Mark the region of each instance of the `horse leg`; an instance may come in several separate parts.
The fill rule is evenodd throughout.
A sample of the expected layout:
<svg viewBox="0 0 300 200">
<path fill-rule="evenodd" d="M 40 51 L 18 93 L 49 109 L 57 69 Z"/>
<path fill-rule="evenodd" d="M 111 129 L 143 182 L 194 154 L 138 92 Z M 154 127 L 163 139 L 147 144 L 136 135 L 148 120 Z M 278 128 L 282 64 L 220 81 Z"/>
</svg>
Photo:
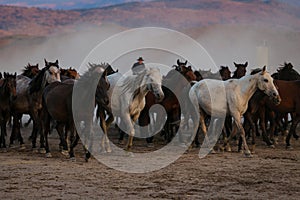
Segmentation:
<svg viewBox="0 0 300 200">
<path fill-rule="evenodd" d="M 234 114 L 233 116 L 235 124 L 237 128 L 240 133 L 241 139 L 242 137 L 243 144 L 245 151 L 244 153 L 246 157 L 252 157 L 251 154 L 251 153 L 248 147 L 245 136 L 245 132 L 242 125 L 241 120 L 240 122 L 241 116 L 238 115 L 240 114 Z"/>
<path fill-rule="evenodd" d="M 103 133 L 104 134 L 101 140 L 101 150 L 104 152 L 111 152 L 111 150 L 109 142 L 107 135 L 107 124 L 105 120 L 105 113 L 103 109 L 102 108 L 100 112 L 99 110 L 100 124 L 101 129 L 102 127 Z"/>
<path fill-rule="evenodd" d="M 126 151 L 131 151 L 132 146 L 133 144 L 133 140 L 135 133 L 133 125 L 131 118 L 128 112 L 128 114 L 123 116 L 122 119 L 124 125 L 126 125 L 126 130 L 128 134 L 129 135 L 127 144 L 126 149 Z"/>
<path fill-rule="evenodd" d="M 48 113 L 45 113 L 44 116 L 44 130 L 42 134 L 40 135 L 43 135 L 45 141 L 45 145 L 46 157 L 48 158 L 52 157 L 51 153 L 50 152 L 48 140 L 48 136 L 50 129 L 50 117 Z"/>
<path fill-rule="evenodd" d="M 68 148 L 65 136 L 64 128 L 64 124 L 63 123 L 59 123 L 58 121 L 57 125 L 56 129 L 57 129 L 58 134 L 60 138 L 60 143 L 59 145 L 61 149 L 62 147 L 61 152 L 63 155 L 67 155 L 69 154 L 68 149 Z"/>
<path fill-rule="evenodd" d="M 292 122 L 292 126 L 291 124 L 290 130 L 286 138 L 286 147 L 287 149 L 291 149 L 290 139 L 293 134 L 295 134 L 296 130 L 296 128 L 300 120 L 300 116 L 299 114 L 295 114 L 297 115 L 293 117 Z"/>
<path fill-rule="evenodd" d="M 70 132 L 70 149 L 69 153 L 70 159 L 74 159 L 75 158 L 74 149 L 77 145 L 80 138 L 75 128 L 74 124 L 71 124 L 69 128 Z M 85 160 L 87 162 L 91 155 L 89 151 L 85 148 L 86 151 Z"/>
<path fill-rule="evenodd" d="M 270 147 L 274 147 L 273 143 L 272 143 L 267 135 L 266 124 L 266 110 L 264 106 L 262 106 L 261 109 L 260 108 L 258 112 L 259 116 L 259 120 L 260 119 L 259 123 L 262 133 L 263 141 L 267 143 L 266 144 Z"/>
<path fill-rule="evenodd" d="M 5 149 L 6 147 L 5 135 L 6 133 L 6 122 L 3 120 L 1 120 L 1 137 L 0 141 L 1 139 L 0 148 L 1 148 Z"/>
</svg>

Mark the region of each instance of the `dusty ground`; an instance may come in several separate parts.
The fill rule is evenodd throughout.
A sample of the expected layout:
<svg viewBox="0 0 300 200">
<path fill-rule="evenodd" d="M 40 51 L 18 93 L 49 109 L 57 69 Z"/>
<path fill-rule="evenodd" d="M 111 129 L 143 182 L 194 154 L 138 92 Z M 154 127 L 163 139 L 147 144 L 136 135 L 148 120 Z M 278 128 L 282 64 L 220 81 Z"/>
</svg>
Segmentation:
<svg viewBox="0 0 300 200">
<path fill-rule="evenodd" d="M 0 193 L 1 199 L 31 199 L 36 198 L 61 199 L 186 199 L 299 199 L 300 193 L 300 141 L 292 140 L 293 150 L 286 150 L 282 142 L 277 145 L 275 149 L 267 148 L 259 139 L 254 158 L 245 158 L 239 153 L 232 152 L 220 153 L 209 155 L 203 159 L 198 158 L 198 149 L 194 149 L 167 167 L 155 172 L 140 174 L 130 174 L 110 169 L 93 158 L 87 164 L 83 158 L 83 151 L 80 144 L 76 149 L 76 162 L 71 161 L 58 152 L 58 144 L 57 133 L 50 135 L 50 140 L 53 157 L 48 159 L 42 154 L 32 152 L 30 148 L 30 142 L 26 141 L 26 149 L 21 151 L 16 148 L 0 153 Z M 24 139 L 29 137 L 30 128 L 23 128 Z M 143 148 L 145 141 L 136 141 L 136 148 Z"/>
</svg>

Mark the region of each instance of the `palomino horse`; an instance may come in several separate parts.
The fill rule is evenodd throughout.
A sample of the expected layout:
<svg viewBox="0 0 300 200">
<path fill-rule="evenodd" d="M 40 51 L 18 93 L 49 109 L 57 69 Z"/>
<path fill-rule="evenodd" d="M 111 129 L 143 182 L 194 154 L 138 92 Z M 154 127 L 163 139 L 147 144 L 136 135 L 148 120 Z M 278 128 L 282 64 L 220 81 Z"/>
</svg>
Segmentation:
<svg viewBox="0 0 300 200">
<path fill-rule="evenodd" d="M 6 148 L 6 142 L 5 138 L 6 134 L 6 126 L 9 119 L 10 118 L 11 106 L 12 101 L 16 98 L 16 73 L 13 75 L 6 73 L 4 73 L 4 79 L 0 79 L 0 119 L 1 131 L 0 144 L 0 148 Z"/>
<path fill-rule="evenodd" d="M 165 95 L 163 100 L 159 104 L 163 106 L 167 114 L 167 120 L 164 126 L 164 132 L 166 141 L 170 142 L 176 129 L 178 129 L 181 115 L 181 111 L 180 104 L 178 100 L 177 95 L 186 96 L 187 90 L 190 88 L 189 82 L 196 80 L 196 77 L 190 66 L 186 67 L 187 61 L 183 63 L 177 60 L 177 65 L 174 70 L 169 71 L 167 75 L 163 77 L 162 81 L 163 85 L 162 89 Z M 146 126 L 150 124 L 150 115 L 153 113 L 149 113 L 150 109 L 154 104 L 158 103 L 153 94 L 150 91 L 146 96 L 146 104 L 144 108 L 141 112 L 139 119 L 139 126 Z M 165 117 L 158 112 L 157 115 L 157 122 L 163 121 L 162 117 Z M 154 137 L 150 137 L 146 139 L 149 146 L 152 146 L 153 138 Z M 185 89 L 188 85 L 189 87 Z"/>
<path fill-rule="evenodd" d="M 44 135 L 46 143 L 46 156 L 51 158 L 48 141 L 48 134 L 50 126 L 50 119 L 56 120 L 57 124 L 57 128 L 64 151 L 68 150 L 67 144 L 64 135 L 63 127 L 66 126 L 70 133 L 71 142 L 69 154 L 70 158 L 74 158 L 74 149 L 78 142 L 79 138 L 77 133 L 75 129 L 72 106 L 72 99 L 74 84 L 67 84 L 59 82 L 55 82 L 48 85 L 45 89 L 43 93 L 43 114 L 44 118 L 43 122 L 44 128 Z M 108 105 L 108 97 L 107 92 L 109 88 L 109 84 L 106 77 L 105 68 L 106 65 L 96 65 L 89 68 L 87 72 L 76 82 L 77 86 L 76 89 L 79 89 L 78 85 L 87 86 L 91 87 L 92 84 L 96 81 L 98 81 L 96 90 L 96 94 L 91 100 L 92 109 L 88 111 L 83 110 L 79 113 L 83 115 L 89 116 L 88 118 L 84 117 L 85 125 L 93 118 L 93 110 L 95 103 L 95 98 L 97 104 L 103 105 Z M 83 95 L 85 101 L 87 96 Z M 90 157 L 86 155 L 86 160 Z M 104 139 L 108 139 L 107 138 L 106 134 Z M 86 87 L 83 91 L 86 91 Z M 101 73 L 102 75 L 100 79 Z"/>
<path fill-rule="evenodd" d="M 253 75 L 249 75 L 244 77 L 240 79 L 232 79 L 225 81 L 214 80 L 208 79 L 200 81 L 193 85 L 189 93 L 189 96 L 193 104 L 199 108 L 200 118 L 200 127 L 206 138 L 206 142 L 210 143 L 209 142 L 207 136 L 207 131 L 206 126 L 204 120 L 206 114 L 216 117 L 223 117 L 227 115 L 232 116 L 234 120 L 235 124 L 233 133 L 230 135 L 230 139 L 234 135 L 237 130 L 240 132 L 245 150 L 245 156 L 252 157 L 247 144 L 245 137 L 245 133 L 242 125 L 241 120 L 242 115 L 246 112 L 248 102 L 251 97 L 257 89 L 261 90 L 270 97 L 278 104 L 280 101 L 280 97 L 278 92 L 276 88 L 273 83 L 273 80 L 269 73 L 266 72 L 266 66 L 260 73 Z M 225 146 L 229 145 L 227 139 L 224 144 Z M 196 125 L 195 128 L 199 128 Z"/>
<path fill-rule="evenodd" d="M 145 105 L 145 97 L 148 92 L 152 92 L 157 99 L 161 100 L 165 97 L 161 87 L 162 82 L 162 78 L 159 69 L 155 68 L 147 68 L 136 75 L 130 75 L 123 77 L 118 73 L 113 74 L 108 77 L 111 87 L 109 91 L 110 99 L 110 106 L 114 114 L 121 117 L 121 124 L 120 128 L 124 131 L 129 134 L 129 137 L 127 145 L 126 150 L 130 150 L 132 146 L 133 142 L 133 138 L 135 135 L 134 124 L 137 120 L 139 116 Z"/>
<path fill-rule="evenodd" d="M 53 63 L 45 61 L 45 67 L 41 70 L 39 72 L 32 80 L 25 76 L 21 75 L 17 76 L 17 87 L 16 85 L 17 93 L 17 99 L 13 102 L 12 106 L 13 124 L 12 133 L 10 139 L 10 145 L 12 145 L 14 141 L 17 137 L 21 145 L 25 144 L 24 143 L 20 131 L 20 121 L 23 114 L 29 114 L 33 121 L 33 125 L 32 136 L 34 137 L 32 141 L 32 147 L 36 149 L 36 140 L 37 132 L 41 133 L 41 125 L 39 116 L 38 118 L 38 113 L 41 108 L 41 94 L 45 86 L 50 83 L 56 81 L 60 81 L 60 76 L 58 66 L 58 61 Z M 40 141 L 42 146 L 44 146 L 43 141 Z"/>
</svg>

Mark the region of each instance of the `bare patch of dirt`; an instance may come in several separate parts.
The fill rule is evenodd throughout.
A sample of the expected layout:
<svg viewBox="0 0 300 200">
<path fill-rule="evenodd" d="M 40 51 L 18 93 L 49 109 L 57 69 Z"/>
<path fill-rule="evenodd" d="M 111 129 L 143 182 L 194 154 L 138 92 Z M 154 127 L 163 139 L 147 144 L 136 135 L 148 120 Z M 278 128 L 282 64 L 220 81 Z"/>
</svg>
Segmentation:
<svg viewBox="0 0 300 200">
<path fill-rule="evenodd" d="M 176 162 L 158 171 L 142 174 L 130 174 L 110 169 L 93 158 L 86 164 L 81 144 L 76 149 L 76 161 L 72 162 L 59 152 L 57 135 L 55 131 L 50 137 L 51 148 L 53 157 L 48 159 L 42 154 L 32 152 L 30 142 L 26 141 L 26 150 L 16 148 L 0 153 L 0 193 L 1 199 L 30 199 L 37 198 L 60 199 L 184 199 L 298 199 L 300 195 L 300 142 L 292 139 L 293 150 L 286 150 L 283 142 L 279 142 L 275 149 L 268 148 L 259 139 L 253 158 L 244 158 L 242 154 L 235 152 L 221 152 L 199 159 L 198 155 L 199 149 L 193 149 L 179 158 Z M 147 149 L 145 140 L 135 140 L 135 148 Z M 28 138 L 31 128 L 22 128 L 24 138 Z"/>
</svg>

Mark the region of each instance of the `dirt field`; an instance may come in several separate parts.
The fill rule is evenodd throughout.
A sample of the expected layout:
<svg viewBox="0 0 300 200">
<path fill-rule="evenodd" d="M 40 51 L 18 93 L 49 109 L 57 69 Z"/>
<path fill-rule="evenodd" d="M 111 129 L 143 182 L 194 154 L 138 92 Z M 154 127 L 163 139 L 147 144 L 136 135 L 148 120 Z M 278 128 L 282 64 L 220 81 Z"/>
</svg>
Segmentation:
<svg viewBox="0 0 300 200">
<path fill-rule="evenodd" d="M 244 158 L 242 154 L 234 152 L 228 152 L 209 155 L 203 159 L 199 159 L 198 154 L 199 149 L 194 149 L 184 155 L 171 165 L 158 171 L 142 174 L 133 174 L 121 172 L 107 167 L 93 158 L 87 163 L 85 162 L 81 145 L 76 148 L 76 161 L 72 162 L 58 151 L 58 138 L 56 133 L 49 135 L 53 158 L 47 158 L 42 154 L 32 152 L 30 142 L 26 140 L 26 149 L 22 151 L 16 148 L 0 153 L 0 193 L 1 199 L 31 199 L 35 198 L 60 199 L 177 199 L 299 199 L 300 193 L 300 142 L 292 139 L 293 150 L 286 150 L 282 141 L 273 149 L 268 148 L 259 139 L 256 151 L 252 158 Z M 136 148 L 145 148 L 145 140 L 135 141 Z M 31 128 L 22 128 L 24 138 L 28 138 Z"/>
</svg>

